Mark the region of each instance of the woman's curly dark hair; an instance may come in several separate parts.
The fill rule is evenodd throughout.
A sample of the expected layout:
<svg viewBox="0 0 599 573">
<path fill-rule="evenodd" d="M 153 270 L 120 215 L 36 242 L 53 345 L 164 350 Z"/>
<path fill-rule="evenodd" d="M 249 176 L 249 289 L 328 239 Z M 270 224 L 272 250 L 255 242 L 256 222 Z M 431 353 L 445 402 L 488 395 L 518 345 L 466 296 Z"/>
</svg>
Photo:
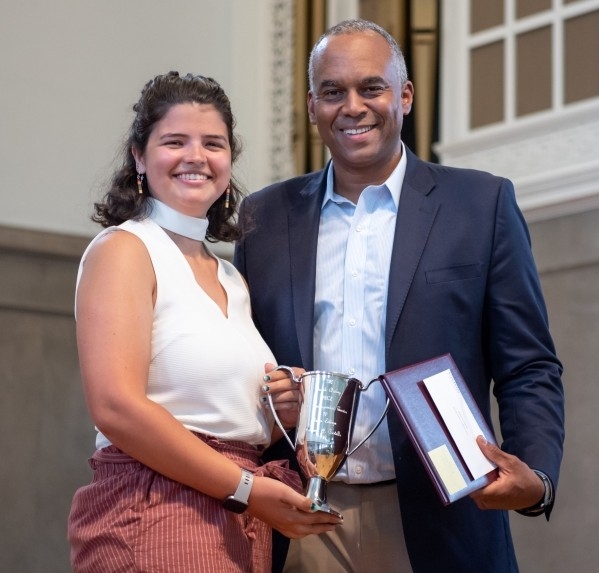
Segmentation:
<svg viewBox="0 0 599 573">
<path fill-rule="evenodd" d="M 173 106 L 186 103 L 193 103 L 213 105 L 220 114 L 227 127 L 232 159 L 234 164 L 241 151 L 241 144 L 233 133 L 236 122 L 232 113 L 230 102 L 222 87 L 212 78 L 189 74 L 182 77 L 175 70 L 165 74 L 159 75 L 145 85 L 138 102 L 132 108 L 136 114 L 121 152 L 122 166 L 113 174 L 110 186 L 102 201 L 94 204 L 95 212 L 91 219 L 105 227 L 120 224 L 129 219 L 142 218 L 149 213 L 149 193 L 144 179 L 142 195 L 138 192 L 136 163 L 131 151 L 132 146 L 144 153 L 154 125 L 163 118 Z M 229 207 L 225 208 L 224 194 L 208 209 L 209 224 L 206 237 L 209 242 L 221 241 L 230 242 L 240 238 L 241 232 L 235 218 L 242 193 L 240 185 L 231 176 Z"/>
</svg>

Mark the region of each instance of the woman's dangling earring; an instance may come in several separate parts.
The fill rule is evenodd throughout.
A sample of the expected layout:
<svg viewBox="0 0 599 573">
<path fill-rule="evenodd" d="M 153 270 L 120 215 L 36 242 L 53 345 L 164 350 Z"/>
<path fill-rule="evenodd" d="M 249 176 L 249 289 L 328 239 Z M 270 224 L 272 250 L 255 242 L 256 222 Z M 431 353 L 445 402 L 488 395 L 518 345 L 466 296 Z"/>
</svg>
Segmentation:
<svg viewBox="0 0 599 573">
<path fill-rule="evenodd" d="M 224 205 L 225 209 L 229 209 L 230 203 L 230 184 L 228 184 L 226 189 L 225 192 L 225 201 Z"/>
<path fill-rule="evenodd" d="M 138 194 L 142 195 L 143 193 L 143 183 L 144 175 L 139 173 L 137 175 L 137 182 Z"/>
</svg>

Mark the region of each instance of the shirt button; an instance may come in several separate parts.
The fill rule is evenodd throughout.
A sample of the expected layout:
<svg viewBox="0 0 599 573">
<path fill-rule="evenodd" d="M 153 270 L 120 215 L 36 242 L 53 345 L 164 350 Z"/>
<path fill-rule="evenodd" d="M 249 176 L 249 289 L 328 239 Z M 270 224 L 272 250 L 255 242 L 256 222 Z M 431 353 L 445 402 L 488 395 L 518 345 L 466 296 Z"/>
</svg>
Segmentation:
<svg viewBox="0 0 599 573">
<path fill-rule="evenodd" d="M 357 225 L 356 227 L 356 231 L 359 232 L 361 232 L 363 229 L 362 225 Z"/>
<path fill-rule="evenodd" d="M 351 273 L 352 278 L 353 277 L 357 277 L 359 273 L 358 272 L 357 270 L 353 270 Z"/>
<path fill-rule="evenodd" d="M 350 319 L 349 321 L 349 325 L 353 327 L 354 326 L 356 325 L 356 320 L 354 319 Z"/>
<path fill-rule="evenodd" d="M 357 475 L 361 475 L 363 470 L 362 467 L 363 466 L 356 466 L 355 468 L 355 472 Z"/>
<path fill-rule="evenodd" d="M 352 375 L 354 375 L 356 371 L 356 369 L 354 368 L 350 368 L 349 370 L 349 374 Z"/>
</svg>

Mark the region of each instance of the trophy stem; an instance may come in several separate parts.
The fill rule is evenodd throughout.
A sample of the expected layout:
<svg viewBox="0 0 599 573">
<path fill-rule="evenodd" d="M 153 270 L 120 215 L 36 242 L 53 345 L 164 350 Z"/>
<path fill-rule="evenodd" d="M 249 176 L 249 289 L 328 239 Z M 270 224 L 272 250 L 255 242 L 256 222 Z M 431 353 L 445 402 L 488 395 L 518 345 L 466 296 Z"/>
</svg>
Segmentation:
<svg viewBox="0 0 599 573">
<path fill-rule="evenodd" d="M 328 513 L 337 517 L 342 518 L 341 514 L 330 507 L 326 499 L 326 489 L 327 481 L 323 478 L 319 476 L 315 476 L 310 478 L 307 490 L 306 495 L 313 503 L 316 507 L 318 511 L 322 511 Z"/>
</svg>

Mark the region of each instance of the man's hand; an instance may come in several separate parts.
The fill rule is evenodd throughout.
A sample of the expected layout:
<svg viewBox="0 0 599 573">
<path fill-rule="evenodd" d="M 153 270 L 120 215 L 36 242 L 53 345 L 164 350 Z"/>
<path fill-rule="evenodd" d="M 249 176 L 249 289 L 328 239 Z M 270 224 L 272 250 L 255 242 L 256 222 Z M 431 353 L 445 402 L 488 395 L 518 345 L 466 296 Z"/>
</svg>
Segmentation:
<svg viewBox="0 0 599 573">
<path fill-rule="evenodd" d="M 498 466 L 498 477 L 494 482 L 470 495 L 480 509 L 494 509 L 511 510 L 527 508 L 536 504 L 543 498 L 545 489 L 543 482 L 540 478 L 530 467 L 515 456 L 502 451 L 499 447 L 487 441 L 480 435 L 476 440 L 484 455 Z"/>
</svg>

